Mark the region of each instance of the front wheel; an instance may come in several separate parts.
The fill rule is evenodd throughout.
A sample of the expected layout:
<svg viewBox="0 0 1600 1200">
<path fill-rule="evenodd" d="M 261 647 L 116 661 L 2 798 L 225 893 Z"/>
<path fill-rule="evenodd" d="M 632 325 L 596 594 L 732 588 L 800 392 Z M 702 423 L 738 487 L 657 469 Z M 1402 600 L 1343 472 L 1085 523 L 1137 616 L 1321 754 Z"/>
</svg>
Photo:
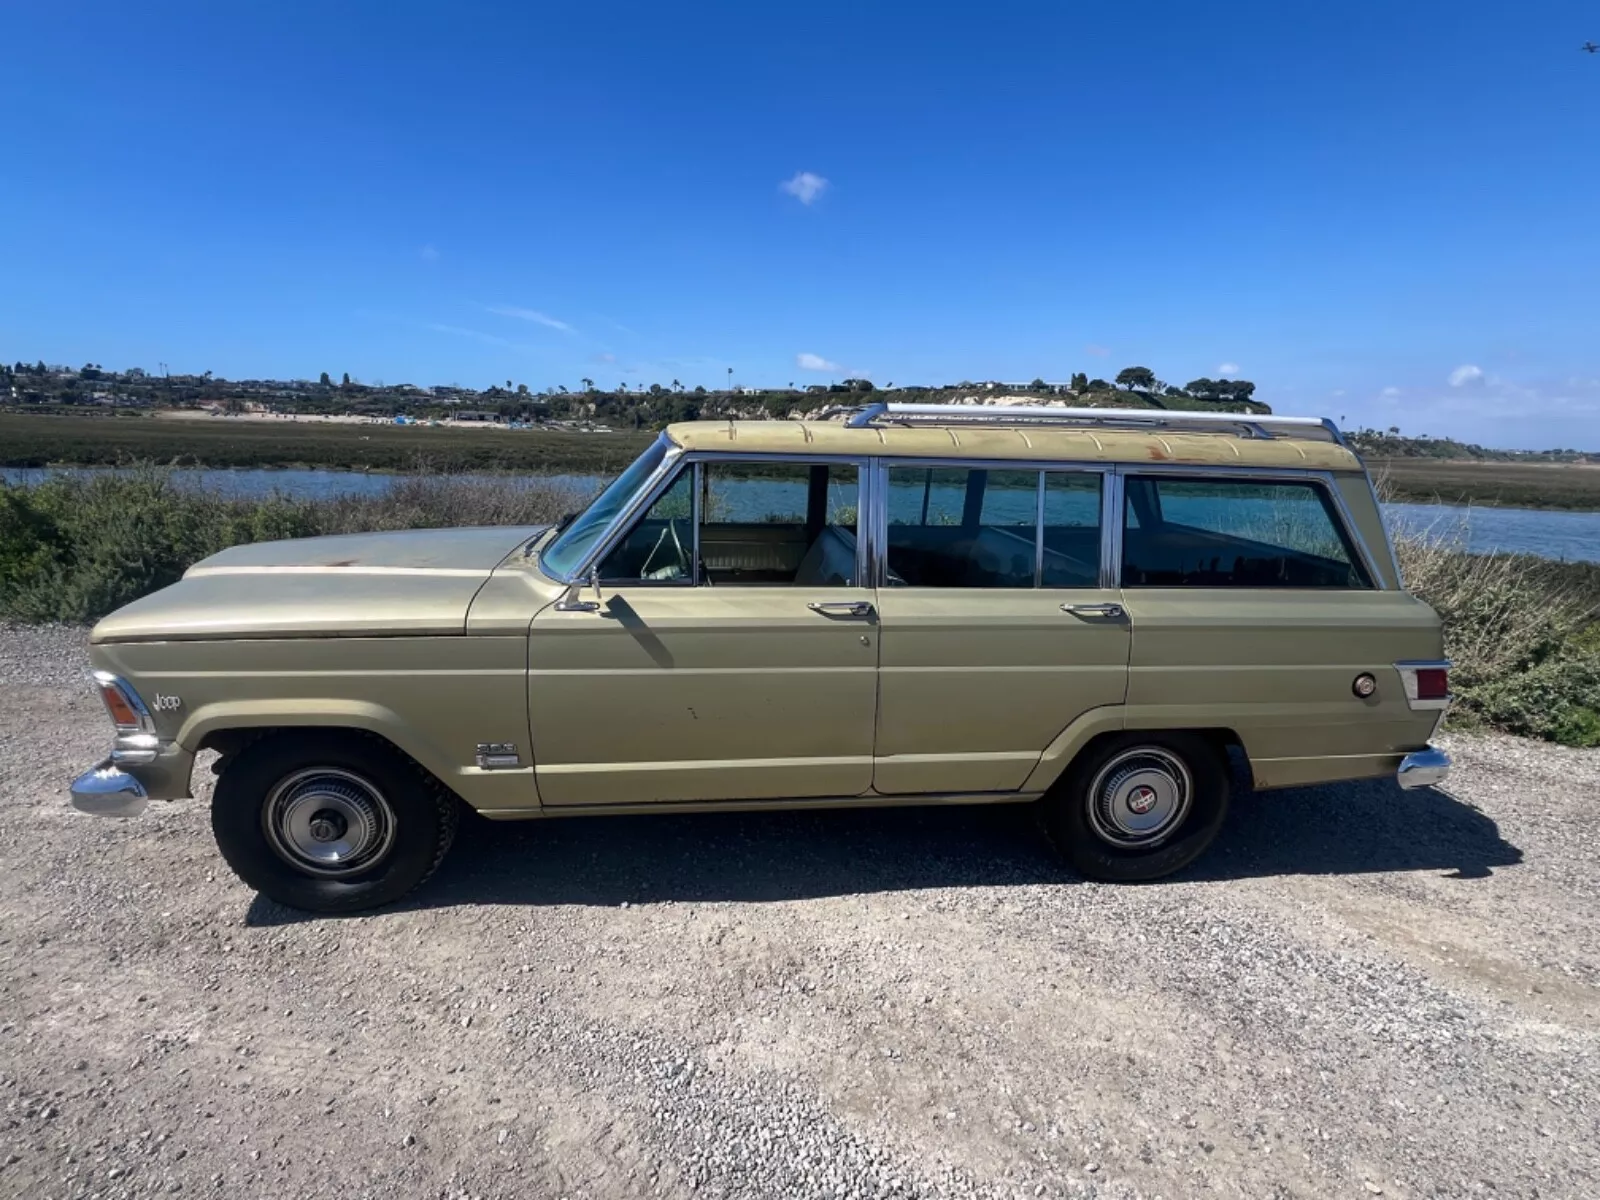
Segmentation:
<svg viewBox="0 0 1600 1200">
<path fill-rule="evenodd" d="M 1044 802 L 1044 824 L 1053 841 L 1075 869 L 1089 878 L 1111 882 L 1135 882 L 1157 879 L 1182 869 L 1201 855 L 1213 841 L 1226 818 L 1230 789 L 1228 764 L 1217 748 L 1198 735 L 1179 733 L 1131 733 L 1108 739 L 1078 759 Z"/>
<path fill-rule="evenodd" d="M 434 872 L 453 840 L 457 816 L 456 799 L 412 763 L 375 738 L 330 731 L 286 731 L 250 744 L 227 766 L 217 784 L 212 806 L 212 826 L 221 854 L 238 876 L 267 897 L 293 908 L 326 913 L 352 911 L 390 903 L 413 889 Z"/>
</svg>

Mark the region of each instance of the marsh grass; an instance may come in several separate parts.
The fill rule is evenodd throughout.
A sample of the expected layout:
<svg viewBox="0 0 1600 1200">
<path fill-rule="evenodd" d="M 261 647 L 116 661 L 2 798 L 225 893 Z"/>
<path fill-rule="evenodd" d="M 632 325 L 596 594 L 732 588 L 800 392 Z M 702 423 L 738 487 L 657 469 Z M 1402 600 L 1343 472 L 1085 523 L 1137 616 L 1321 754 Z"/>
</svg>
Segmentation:
<svg viewBox="0 0 1600 1200">
<path fill-rule="evenodd" d="M 27 622 L 95 620 L 123 604 L 176 581 L 191 564 L 228 546 L 253 541 L 382 530 L 481 525 L 546 524 L 585 504 L 587 497 L 537 478 L 464 478 L 432 474 L 398 477 L 383 494 L 306 500 L 277 493 L 263 498 L 241 498 L 179 482 L 170 469 L 144 466 L 115 474 L 53 477 L 32 487 L 0 484 L 0 618 Z"/>
</svg>

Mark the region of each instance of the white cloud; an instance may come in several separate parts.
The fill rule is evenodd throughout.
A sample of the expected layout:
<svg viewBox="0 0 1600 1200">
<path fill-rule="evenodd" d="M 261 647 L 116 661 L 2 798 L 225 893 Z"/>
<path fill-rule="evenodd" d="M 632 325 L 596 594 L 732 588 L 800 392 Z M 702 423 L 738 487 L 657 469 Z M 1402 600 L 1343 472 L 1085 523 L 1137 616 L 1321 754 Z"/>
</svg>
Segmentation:
<svg viewBox="0 0 1600 1200">
<path fill-rule="evenodd" d="M 797 367 L 802 370 L 833 374 L 843 374 L 846 369 L 839 364 L 812 353 L 798 353 L 795 360 Z"/>
<path fill-rule="evenodd" d="M 808 206 L 814 203 L 830 185 L 826 178 L 808 171 L 800 171 L 788 180 L 780 183 L 780 189 L 799 200 L 802 205 Z"/>
<path fill-rule="evenodd" d="M 487 311 L 495 315 L 516 319 L 538 324 L 567 333 L 575 332 L 573 326 L 539 311 L 513 306 L 488 307 Z"/>
<path fill-rule="evenodd" d="M 1216 369 L 1223 378 L 1229 378 L 1237 375 L 1241 369 L 1238 364 L 1231 362 L 1223 362 Z"/>
<path fill-rule="evenodd" d="M 1084 346 L 1084 352 L 1095 357 L 1107 357 L 1110 353 L 1110 348 L 1099 344 L 1091 343 Z"/>
<path fill-rule="evenodd" d="M 1449 383 L 1452 388 L 1459 388 L 1480 381 L 1484 378 L 1484 373 L 1478 366 L 1470 364 L 1463 364 L 1452 371 L 1449 376 Z"/>
<path fill-rule="evenodd" d="M 1402 395 L 1402 389 L 1394 386 L 1389 386 L 1382 389 L 1380 395 L 1386 398 L 1394 398 Z"/>
<path fill-rule="evenodd" d="M 424 244 L 419 251 L 419 257 L 425 262 L 436 262 L 440 257 L 440 252 L 433 244 Z"/>
</svg>

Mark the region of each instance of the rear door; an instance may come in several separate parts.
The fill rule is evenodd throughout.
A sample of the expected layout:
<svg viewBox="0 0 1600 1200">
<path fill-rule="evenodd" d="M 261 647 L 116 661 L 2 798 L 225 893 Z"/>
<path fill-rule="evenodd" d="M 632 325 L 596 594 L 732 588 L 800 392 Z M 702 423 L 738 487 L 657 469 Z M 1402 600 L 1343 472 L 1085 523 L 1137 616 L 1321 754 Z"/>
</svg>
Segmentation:
<svg viewBox="0 0 1600 1200">
<path fill-rule="evenodd" d="M 1131 632 L 1119 589 L 1102 579 L 1105 472 L 1093 469 L 1018 469 L 1008 465 L 898 464 L 889 459 L 878 468 L 885 564 L 877 600 L 881 630 L 878 721 L 872 786 L 884 795 L 1014 791 L 1020 788 L 1050 742 L 1070 723 L 1090 709 L 1124 702 Z"/>
</svg>

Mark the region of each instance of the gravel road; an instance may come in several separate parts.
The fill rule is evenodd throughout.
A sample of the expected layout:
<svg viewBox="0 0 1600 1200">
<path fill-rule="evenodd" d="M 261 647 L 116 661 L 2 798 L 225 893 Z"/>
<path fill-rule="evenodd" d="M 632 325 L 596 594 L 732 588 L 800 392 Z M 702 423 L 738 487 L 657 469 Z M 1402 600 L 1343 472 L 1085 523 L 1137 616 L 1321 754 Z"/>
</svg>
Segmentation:
<svg viewBox="0 0 1600 1200">
<path fill-rule="evenodd" d="M 505 826 L 470 819 L 439 876 L 402 908 L 340 919 L 310 918 L 262 901 L 226 872 L 208 834 L 209 771 L 200 796 L 122 823 L 74 814 L 65 785 L 105 749 L 109 726 L 82 684 L 83 631 L 0 629 L 0 1196 L 428 1197 L 1309 1196 L 1596 1196 L 1600 1185 L 1600 755 L 1496 737 L 1452 739 L 1459 767 L 1447 790 L 1405 795 L 1386 782 L 1242 797 L 1215 852 L 1175 882 L 1124 888 L 1083 883 L 1056 865 L 1022 812 L 1008 809 L 598 819 Z"/>
</svg>

